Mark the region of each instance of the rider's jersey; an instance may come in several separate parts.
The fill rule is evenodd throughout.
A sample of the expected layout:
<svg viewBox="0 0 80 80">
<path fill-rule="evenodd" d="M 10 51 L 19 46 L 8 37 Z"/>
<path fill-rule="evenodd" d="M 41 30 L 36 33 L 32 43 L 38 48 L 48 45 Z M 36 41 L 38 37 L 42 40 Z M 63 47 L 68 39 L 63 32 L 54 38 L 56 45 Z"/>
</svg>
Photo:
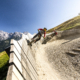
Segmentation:
<svg viewBox="0 0 80 80">
<path fill-rule="evenodd" d="M 44 34 L 44 38 L 46 33 L 44 30 L 45 29 L 40 29 L 42 28 L 38 29 L 40 34 L 42 34 L 40 35 Z"/>
</svg>

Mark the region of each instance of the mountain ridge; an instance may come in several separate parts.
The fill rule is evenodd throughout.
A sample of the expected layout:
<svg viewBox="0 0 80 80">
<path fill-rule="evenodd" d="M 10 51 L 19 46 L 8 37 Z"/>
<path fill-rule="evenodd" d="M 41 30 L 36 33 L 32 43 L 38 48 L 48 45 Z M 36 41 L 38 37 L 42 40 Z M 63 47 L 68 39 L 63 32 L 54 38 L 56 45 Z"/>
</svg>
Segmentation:
<svg viewBox="0 0 80 80">
<path fill-rule="evenodd" d="M 23 34 L 27 35 L 28 33 L 29 32 L 22 32 L 24 33 L 18 32 L 10 33 L 3 31 L 0 30 L 0 41 L 2 41 L 8 39 L 13 39 L 17 40 L 21 39 L 22 35 Z M 31 33 L 29 33 L 29 34 L 30 34 Z"/>
</svg>

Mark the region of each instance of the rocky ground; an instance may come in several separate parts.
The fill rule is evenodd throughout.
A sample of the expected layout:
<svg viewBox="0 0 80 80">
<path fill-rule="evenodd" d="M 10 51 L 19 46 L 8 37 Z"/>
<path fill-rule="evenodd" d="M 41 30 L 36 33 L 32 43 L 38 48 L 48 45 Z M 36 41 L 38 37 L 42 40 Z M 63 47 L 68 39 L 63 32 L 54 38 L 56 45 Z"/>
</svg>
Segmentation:
<svg viewBox="0 0 80 80">
<path fill-rule="evenodd" d="M 35 49 L 34 53 L 35 51 L 34 55 L 35 53 L 36 64 L 39 77 L 39 80 L 80 80 L 80 34 L 76 34 L 74 35 L 68 36 L 61 39 L 49 41 L 45 44 L 40 44 L 42 43 L 38 42 L 31 47 L 34 47 L 35 45 L 34 51 Z"/>
</svg>

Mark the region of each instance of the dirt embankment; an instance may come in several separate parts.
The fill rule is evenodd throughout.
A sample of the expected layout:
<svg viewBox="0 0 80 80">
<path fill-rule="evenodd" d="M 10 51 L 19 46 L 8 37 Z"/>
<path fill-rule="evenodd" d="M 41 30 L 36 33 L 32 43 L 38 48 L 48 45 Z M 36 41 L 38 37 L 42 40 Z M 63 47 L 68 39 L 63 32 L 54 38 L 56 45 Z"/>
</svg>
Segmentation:
<svg viewBox="0 0 80 80">
<path fill-rule="evenodd" d="M 48 43 L 48 47 L 47 45 L 45 49 L 48 60 L 52 68 L 56 70 L 58 74 L 60 74 L 61 79 L 64 80 L 80 80 L 80 52 L 76 50 L 79 49 L 80 49 L 79 46 L 80 48 L 80 35 L 74 35 L 76 36 L 71 36 L 63 39 L 54 41 L 55 42 Z M 75 53 L 75 54 L 69 52 L 71 52 L 71 51 Z M 76 51 L 74 51 L 75 48 Z"/>
<path fill-rule="evenodd" d="M 80 50 L 79 52 L 80 48 L 80 34 L 75 33 L 77 34 L 73 35 L 72 34 L 66 37 L 64 37 L 60 39 L 54 41 L 53 39 L 49 41 L 45 44 L 40 44 L 42 43 L 38 42 L 35 44 L 33 44 L 32 48 L 34 52 L 37 66 L 37 71 L 39 76 L 39 80 L 80 80 Z"/>
</svg>

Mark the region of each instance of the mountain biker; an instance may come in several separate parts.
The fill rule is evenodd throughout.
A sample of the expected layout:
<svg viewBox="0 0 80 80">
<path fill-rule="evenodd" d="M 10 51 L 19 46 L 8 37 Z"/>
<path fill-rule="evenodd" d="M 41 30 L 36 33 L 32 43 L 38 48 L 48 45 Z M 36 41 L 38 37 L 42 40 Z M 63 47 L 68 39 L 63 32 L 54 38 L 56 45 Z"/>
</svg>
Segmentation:
<svg viewBox="0 0 80 80">
<path fill-rule="evenodd" d="M 44 40 L 45 38 L 46 33 L 47 29 L 48 28 L 41 29 L 43 28 L 39 28 L 38 31 L 38 32 L 32 39 L 32 40 L 36 37 L 38 36 L 39 38 L 35 40 L 35 42 L 41 39 L 42 34 L 44 34 Z"/>
</svg>

